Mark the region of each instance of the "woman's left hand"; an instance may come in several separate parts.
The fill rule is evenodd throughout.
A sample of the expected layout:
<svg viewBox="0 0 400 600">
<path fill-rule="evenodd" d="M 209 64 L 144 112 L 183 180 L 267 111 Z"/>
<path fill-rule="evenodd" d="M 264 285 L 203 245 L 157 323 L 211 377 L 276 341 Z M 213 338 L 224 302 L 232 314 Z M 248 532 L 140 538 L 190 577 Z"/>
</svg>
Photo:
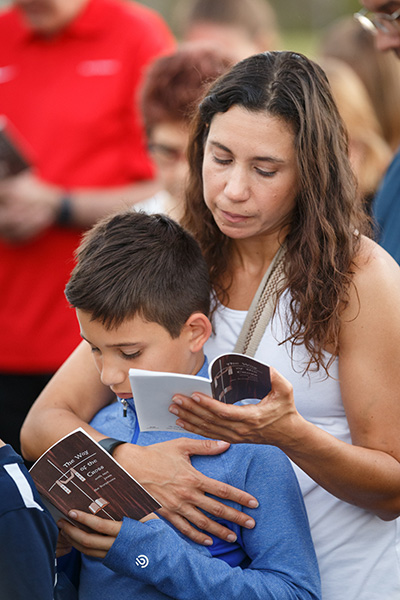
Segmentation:
<svg viewBox="0 0 400 600">
<path fill-rule="evenodd" d="M 196 393 L 190 398 L 179 395 L 175 395 L 169 410 L 178 417 L 177 424 L 186 430 L 209 438 L 225 440 L 231 443 L 253 443 L 277 445 L 286 445 L 290 442 L 291 432 L 296 423 L 302 421 L 302 417 L 297 412 L 294 402 L 292 385 L 274 369 L 270 367 L 271 385 L 271 392 L 257 404 L 252 404 L 240 406 L 226 404 L 215 400 L 203 394 Z"/>
</svg>

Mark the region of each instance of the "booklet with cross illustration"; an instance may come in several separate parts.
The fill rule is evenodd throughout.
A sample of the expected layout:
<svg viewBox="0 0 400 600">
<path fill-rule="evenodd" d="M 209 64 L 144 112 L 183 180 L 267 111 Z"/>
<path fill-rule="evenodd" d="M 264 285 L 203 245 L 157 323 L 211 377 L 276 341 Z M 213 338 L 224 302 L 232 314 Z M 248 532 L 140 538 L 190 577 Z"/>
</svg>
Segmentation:
<svg viewBox="0 0 400 600">
<path fill-rule="evenodd" d="M 55 520 L 62 518 L 75 522 L 66 515 L 73 508 L 108 519 L 120 521 L 125 516 L 138 520 L 162 506 L 93 439 L 82 428 L 78 428 L 51 446 L 31 467 L 30 473 L 42 498 Z M 86 529 L 82 524 L 74 523 L 82 529 Z"/>
<path fill-rule="evenodd" d="M 176 423 L 177 417 L 169 412 L 168 408 L 174 395 L 179 394 L 190 396 L 195 392 L 200 392 L 208 395 L 219 401 L 229 404 L 244 400 L 262 399 L 271 391 L 270 372 L 269 366 L 251 357 L 236 353 L 231 353 L 218 356 L 209 365 L 209 378 L 183 374 L 135 369 L 129 369 L 129 375 L 140 431 L 184 431 Z"/>
</svg>

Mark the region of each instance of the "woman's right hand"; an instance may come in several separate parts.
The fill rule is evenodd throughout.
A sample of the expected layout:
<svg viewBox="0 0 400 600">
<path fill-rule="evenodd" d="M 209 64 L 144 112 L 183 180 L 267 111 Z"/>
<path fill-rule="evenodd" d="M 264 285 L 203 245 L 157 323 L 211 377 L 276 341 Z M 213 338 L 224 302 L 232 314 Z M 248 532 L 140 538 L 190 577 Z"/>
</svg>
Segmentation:
<svg viewBox="0 0 400 600">
<path fill-rule="evenodd" d="M 178 417 L 177 424 L 189 432 L 213 439 L 222 439 L 231 443 L 242 443 L 269 444 L 283 447 L 285 452 L 292 442 L 296 444 L 296 436 L 298 429 L 305 421 L 299 414 L 294 404 L 293 386 L 274 368 L 270 366 L 271 390 L 269 394 L 256 404 L 236 405 L 219 402 L 204 394 L 194 393 L 191 398 L 177 394 L 173 398 L 173 403 L 168 410 Z"/>
<path fill-rule="evenodd" d="M 236 534 L 205 515 L 203 510 L 217 517 L 228 520 L 250 529 L 256 524 L 248 515 L 210 497 L 209 495 L 233 501 L 250 508 L 257 508 L 258 501 L 250 494 L 221 482 L 209 478 L 191 466 L 190 455 L 216 455 L 226 451 L 230 444 L 224 442 L 207 440 L 192 440 L 185 437 L 144 447 L 122 444 L 115 449 L 113 456 L 143 487 L 159 501 L 163 508 L 157 511 L 184 534 L 197 543 L 205 545 L 212 545 L 212 539 L 196 527 L 216 536 L 231 542 L 236 540 Z"/>
</svg>

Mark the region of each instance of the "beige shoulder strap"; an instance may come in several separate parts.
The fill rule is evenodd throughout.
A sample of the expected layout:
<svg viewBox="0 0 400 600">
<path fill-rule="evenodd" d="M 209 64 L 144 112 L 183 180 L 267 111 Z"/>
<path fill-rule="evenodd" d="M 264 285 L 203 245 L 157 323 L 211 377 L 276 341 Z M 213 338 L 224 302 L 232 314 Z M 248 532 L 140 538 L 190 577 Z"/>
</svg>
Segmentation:
<svg viewBox="0 0 400 600">
<path fill-rule="evenodd" d="M 235 347 L 233 351 L 251 356 L 254 356 L 267 326 L 274 312 L 278 287 L 283 280 L 284 274 L 285 244 L 278 250 L 264 276 L 250 306 Z"/>
</svg>

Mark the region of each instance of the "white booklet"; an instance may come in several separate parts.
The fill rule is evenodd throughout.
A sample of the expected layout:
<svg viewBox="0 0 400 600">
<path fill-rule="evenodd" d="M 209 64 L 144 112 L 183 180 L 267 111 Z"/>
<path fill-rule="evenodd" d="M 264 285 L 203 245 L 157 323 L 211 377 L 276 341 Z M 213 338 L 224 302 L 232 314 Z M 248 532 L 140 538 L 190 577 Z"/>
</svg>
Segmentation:
<svg viewBox="0 0 400 600">
<path fill-rule="evenodd" d="M 190 396 L 195 392 L 200 392 L 211 396 L 216 400 L 230 404 L 247 399 L 262 399 L 270 392 L 271 388 L 269 366 L 248 356 L 235 353 L 219 355 L 209 365 L 209 378 L 183 374 L 135 369 L 129 369 L 129 375 L 140 431 L 174 431 L 183 432 L 182 428 L 176 425 L 176 416 L 169 412 L 169 407 L 175 394 Z"/>
</svg>

